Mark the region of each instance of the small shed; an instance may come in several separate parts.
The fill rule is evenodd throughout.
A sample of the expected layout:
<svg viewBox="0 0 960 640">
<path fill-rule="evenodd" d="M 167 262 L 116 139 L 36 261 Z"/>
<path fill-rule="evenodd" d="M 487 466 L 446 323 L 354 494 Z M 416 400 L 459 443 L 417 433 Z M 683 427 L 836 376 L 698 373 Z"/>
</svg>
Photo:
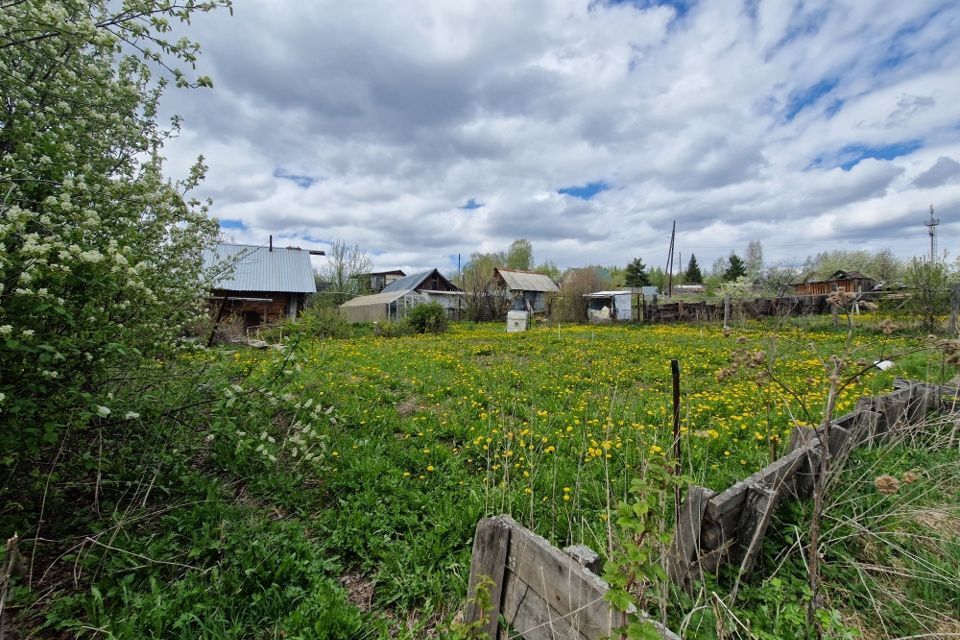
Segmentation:
<svg viewBox="0 0 960 640">
<path fill-rule="evenodd" d="M 589 322 L 594 323 L 633 321 L 633 299 L 635 294 L 629 290 L 613 290 L 611 291 L 601 291 L 584 295 L 588 302 L 587 313 Z"/>
<path fill-rule="evenodd" d="M 546 302 L 549 295 L 559 293 L 559 288 L 549 276 L 540 273 L 502 268 L 498 268 L 493 271 L 497 286 L 510 292 L 512 299 L 510 309 L 515 310 L 523 310 L 538 313 L 546 311 Z"/>
<path fill-rule="evenodd" d="M 351 323 L 372 322 L 403 319 L 412 307 L 423 303 L 436 302 L 445 308 L 449 316 L 456 316 L 459 311 L 459 302 L 462 292 L 436 269 L 402 277 L 387 284 L 380 293 L 356 297 L 340 305 L 341 314 Z"/>
<path fill-rule="evenodd" d="M 841 291 L 852 293 L 871 291 L 876 287 L 877 282 L 858 271 L 837 270 L 826 279 L 822 280 L 810 280 L 794 284 L 795 295 L 828 295 L 835 291 Z"/>
<path fill-rule="evenodd" d="M 366 284 L 371 292 L 375 293 L 379 293 L 388 285 L 406 276 L 405 272 L 399 269 L 382 271 L 359 274 L 360 278 L 367 280 Z"/>
<path fill-rule="evenodd" d="M 271 238 L 270 246 L 219 243 L 203 254 L 205 270 L 213 274 L 210 301 L 212 311 L 218 319 L 230 316 L 239 317 L 247 328 L 275 322 L 285 317 L 295 317 L 304 307 L 308 297 L 317 291 L 310 256 L 313 252 L 295 247 L 273 247 Z"/>
</svg>

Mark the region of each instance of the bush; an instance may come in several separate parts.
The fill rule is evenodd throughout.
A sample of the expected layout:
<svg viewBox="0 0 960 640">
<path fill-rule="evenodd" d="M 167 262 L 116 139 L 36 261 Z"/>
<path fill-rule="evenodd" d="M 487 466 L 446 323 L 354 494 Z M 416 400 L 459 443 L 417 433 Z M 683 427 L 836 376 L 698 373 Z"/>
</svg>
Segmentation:
<svg viewBox="0 0 960 640">
<path fill-rule="evenodd" d="M 433 333 L 437 334 L 445 332 L 448 328 L 449 322 L 446 310 L 439 304 L 435 302 L 431 302 L 417 305 L 408 313 L 406 321 L 415 333 Z"/>
<path fill-rule="evenodd" d="M 279 326 L 279 331 L 284 335 L 308 338 L 348 338 L 354 335 L 353 326 L 342 317 L 336 307 L 316 305 L 308 306 L 299 318 L 285 322 Z"/>
<path fill-rule="evenodd" d="M 414 333 L 412 326 L 405 321 L 389 321 L 374 323 L 373 328 L 373 334 L 378 337 L 395 338 L 409 335 Z"/>
</svg>

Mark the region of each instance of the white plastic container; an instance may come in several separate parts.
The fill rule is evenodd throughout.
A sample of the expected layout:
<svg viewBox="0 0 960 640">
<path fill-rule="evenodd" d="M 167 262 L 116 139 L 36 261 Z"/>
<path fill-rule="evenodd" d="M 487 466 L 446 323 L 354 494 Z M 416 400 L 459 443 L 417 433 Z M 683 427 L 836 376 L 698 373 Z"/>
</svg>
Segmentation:
<svg viewBox="0 0 960 640">
<path fill-rule="evenodd" d="M 529 327 L 529 322 L 530 314 L 526 311 L 508 311 L 507 316 L 507 332 L 509 333 L 526 331 Z"/>
</svg>

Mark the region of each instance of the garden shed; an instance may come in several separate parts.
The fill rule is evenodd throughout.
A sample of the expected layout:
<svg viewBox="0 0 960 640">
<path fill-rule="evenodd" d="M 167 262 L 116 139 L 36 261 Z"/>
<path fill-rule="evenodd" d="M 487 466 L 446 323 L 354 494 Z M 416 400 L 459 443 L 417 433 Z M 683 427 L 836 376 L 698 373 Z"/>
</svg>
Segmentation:
<svg viewBox="0 0 960 640">
<path fill-rule="evenodd" d="M 876 287 L 877 282 L 858 271 L 837 270 L 825 280 L 814 280 L 795 283 L 794 287 L 796 295 L 827 295 L 835 291 L 841 291 L 852 293 L 871 291 Z"/>
<path fill-rule="evenodd" d="M 344 318 L 353 323 L 404 319 L 409 309 L 419 304 L 433 302 L 440 304 L 450 316 L 456 317 L 459 312 L 462 291 L 441 274 L 436 269 L 398 278 L 387 285 L 380 293 L 356 297 L 346 302 L 339 307 Z"/>
<path fill-rule="evenodd" d="M 515 310 L 522 310 L 537 313 L 546 311 L 548 295 L 559 293 L 559 289 L 555 282 L 547 275 L 532 272 L 502 268 L 498 268 L 493 271 L 497 286 L 510 292 L 512 300 L 510 309 Z"/>
<path fill-rule="evenodd" d="M 624 322 L 633 320 L 633 298 L 637 295 L 628 290 L 612 290 L 585 294 L 588 303 L 587 312 L 589 321 L 593 323 L 614 322 Z"/>
<path fill-rule="evenodd" d="M 323 253 L 292 247 L 274 248 L 271 240 L 269 246 L 219 243 L 203 254 L 205 269 L 213 274 L 210 303 L 217 320 L 231 316 L 239 318 L 247 328 L 277 321 L 285 317 L 295 317 L 304 307 L 309 296 L 316 292 L 316 288 L 310 255 Z"/>
</svg>

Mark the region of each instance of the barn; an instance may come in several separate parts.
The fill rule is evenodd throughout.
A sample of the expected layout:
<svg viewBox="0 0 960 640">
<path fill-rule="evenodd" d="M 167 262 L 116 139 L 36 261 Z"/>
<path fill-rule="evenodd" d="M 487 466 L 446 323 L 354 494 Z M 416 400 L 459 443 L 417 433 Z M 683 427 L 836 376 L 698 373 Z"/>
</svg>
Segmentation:
<svg viewBox="0 0 960 640">
<path fill-rule="evenodd" d="M 405 317 L 408 311 L 416 305 L 435 301 L 447 310 L 448 315 L 455 317 L 459 314 L 461 291 L 436 269 L 402 277 L 387 284 L 379 293 L 356 297 L 340 305 L 341 316 L 353 323 L 399 320 Z"/>
<path fill-rule="evenodd" d="M 548 295 L 559 293 L 559 288 L 549 276 L 540 273 L 502 268 L 498 268 L 493 271 L 497 286 L 510 292 L 512 300 L 511 305 L 511 310 L 528 311 L 536 313 L 546 312 Z"/>
<path fill-rule="evenodd" d="M 838 270 L 824 280 L 818 280 L 806 281 L 794 284 L 795 294 L 799 296 L 808 295 L 828 295 L 835 291 L 841 291 L 852 293 L 871 291 L 876 287 L 877 282 L 858 271 Z"/>
<path fill-rule="evenodd" d="M 237 317 L 247 328 L 275 322 L 286 317 L 295 317 L 304 307 L 309 296 L 316 292 L 316 288 L 310 254 L 323 255 L 323 252 L 306 250 L 294 247 L 281 248 L 273 247 L 272 240 L 268 246 L 241 244 L 219 243 L 204 253 L 204 267 L 214 275 L 210 297 L 211 309 L 218 320 L 228 317 Z"/>
</svg>

